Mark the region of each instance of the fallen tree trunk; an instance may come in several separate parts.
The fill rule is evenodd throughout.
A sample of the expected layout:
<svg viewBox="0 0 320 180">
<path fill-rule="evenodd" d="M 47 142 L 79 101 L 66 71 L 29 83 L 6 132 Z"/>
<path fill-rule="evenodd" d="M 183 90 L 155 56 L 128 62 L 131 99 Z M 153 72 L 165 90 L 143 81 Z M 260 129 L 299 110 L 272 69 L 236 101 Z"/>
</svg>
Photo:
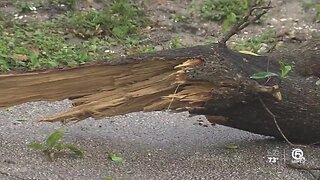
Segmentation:
<svg viewBox="0 0 320 180">
<path fill-rule="evenodd" d="M 204 115 L 212 122 L 260 134 L 283 138 L 283 134 L 291 141 L 303 143 L 315 143 L 320 141 L 320 103 L 319 87 L 315 84 L 320 76 L 320 41 L 315 39 L 294 48 L 290 47 L 272 53 L 267 56 L 253 56 L 232 51 L 223 44 L 216 44 L 179 49 L 162 51 L 154 53 L 137 55 L 119 59 L 109 62 L 87 65 L 74 68 L 66 69 L 0 75 L 0 107 L 7 107 L 26 102 L 43 100 L 54 101 L 68 98 L 73 100 L 74 108 L 61 114 L 43 119 L 50 122 L 59 121 L 67 122 L 80 120 L 90 117 L 98 118 L 119 115 L 139 111 L 152 111 L 170 109 L 176 111 L 188 111 L 192 114 Z M 252 74 L 262 71 L 279 72 L 279 61 L 292 65 L 294 69 L 287 79 L 272 78 L 267 81 L 249 79 Z"/>
</svg>

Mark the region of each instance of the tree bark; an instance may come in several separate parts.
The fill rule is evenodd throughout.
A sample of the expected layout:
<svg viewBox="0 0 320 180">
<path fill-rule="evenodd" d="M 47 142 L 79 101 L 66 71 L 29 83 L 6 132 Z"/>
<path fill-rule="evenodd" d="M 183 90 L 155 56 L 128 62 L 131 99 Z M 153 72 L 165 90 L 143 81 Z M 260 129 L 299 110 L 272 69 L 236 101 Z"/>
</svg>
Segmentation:
<svg viewBox="0 0 320 180">
<path fill-rule="evenodd" d="M 98 118 L 119 115 L 139 111 L 152 111 L 169 109 L 175 111 L 188 111 L 192 114 L 205 115 L 209 121 L 259 134 L 268 135 L 280 138 L 284 136 L 292 142 L 307 143 L 320 143 L 320 103 L 319 87 L 316 83 L 320 76 L 320 44 L 319 37 L 295 47 L 288 46 L 265 56 L 255 56 L 236 52 L 229 49 L 223 44 L 216 44 L 142 54 L 118 59 L 110 62 L 91 64 L 73 68 L 20 73 L 4 74 L 0 75 L 0 107 L 7 107 L 26 102 L 43 100 L 52 101 L 66 99 L 72 99 L 74 108 L 64 113 L 43 119 L 43 121 L 57 121 L 68 122 L 81 120 L 90 117 Z M 294 67 L 294 71 L 289 74 L 289 78 L 281 79 L 275 77 L 268 80 L 254 80 L 249 77 L 257 72 L 266 71 L 279 73 L 280 69 L 279 60 Z"/>
</svg>

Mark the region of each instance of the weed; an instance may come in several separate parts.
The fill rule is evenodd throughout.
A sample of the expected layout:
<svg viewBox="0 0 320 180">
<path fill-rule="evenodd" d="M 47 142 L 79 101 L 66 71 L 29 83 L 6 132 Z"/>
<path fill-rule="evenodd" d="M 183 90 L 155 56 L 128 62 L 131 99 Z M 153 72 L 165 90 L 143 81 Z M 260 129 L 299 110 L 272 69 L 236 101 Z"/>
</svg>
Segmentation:
<svg viewBox="0 0 320 180">
<path fill-rule="evenodd" d="M 140 29 L 145 26 L 146 18 L 144 18 L 142 9 L 139 8 L 132 5 L 126 0 L 120 0 L 113 3 L 100 12 L 96 10 L 92 9 L 86 12 L 75 12 L 71 14 L 67 17 L 66 22 L 67 27 L 73 30 L 78 35 L 83 38 L 105 35 L 111 36 L 123 39 L 137 35 Z"/>
<path fill-rule="evenodd" d="M 190 20 L 190 14 L 173 14 L 172 13 L 171 18 L 174 22 L 186 22 L 189 18 Z"/>
<path fill-rule="evenodd" d="M 81 158 L 83 157 L 83 152 L 76 147 L 75 145 L 71 144 L 61 143 L 60 140 L 64 135 L 64 132 L 62 131 L 55 131 L 50 135 L 49 135 L 45 142 L 46 143 L 41 143 L 35 142 L 28 144 L 28 147 L 34 150 L 41 150 L 46 154 L 47 154 L 51 161 L 54 161 L 55 157 L 55 154 L 63 150 L 67 149 L 71 151 L 76 155 Z"/>
<path fill-rule="evenodd" d="M 180 48 L 184 47 L 180 40 L 181 39 L 177 36 L 171 40 L 170 44 L 170 48 L 174 49 L 179 48 Z"/>
<path fill-rule="evenodd" d="M 2 71 L 18 70 L 22 70 L 60 67 L 63 66 L 71 66 L 84 63 L 92 59 L 87 49 L 81 45 L 72 45 L 66 43 L 62 32 L 57 31 L 53 29 L 51 24 L 41 24 L 14 22 L 11 27 L 7 27 L 5 32 L 0 32 L 1 36 L 0 41 L 0 67 Z"/>
<path fill-rule="evenodd" d="M 110 158 L 112 161 L 117 162 L 123 162 L 123 158 L 122 158 L 119 156 L 113 153 L 109 153 L 107 154 L 108 158 Z"/>
<path fill-rule="evenodd" d="M 104 9 L 100 11 L 94 10 L 90 10 L 86 12 L 80 11 L 72 11 L 60 16 L 49 22 L 21 22 L 18 20 L 11 21 L 10 18 L 3 18 L 0 16 L 0 68 L 1 72 L 13 71 L 19 71 L 65 67 L 70 67 L 96 60 L 109 59 L 111 55 L 104 52 L 112 46 L 120 46 L 129 47 L 133 46 L 139 48 L 142 44 L 141 51 L 152 51 L 152 49 L 140 39 L 140 30 L 149 22 L 145 16 L 143 10 L 133 5 L 127 0 L 119 0 L 112 3 Z M 70 0 L 51 0 L 47 3 L 61 3 L 68 4 L 73 6 L 76 1 Z M 29 4 L 21 4 L 22 7 L 29 7 Z"/>
<path fill-rule="evenodd" d="M 264 45 L 268 45 L 276 42 L 276 33 L 273 31 L 269 30 L 262 34 L 253 38 L 251 38 L 248 40 L 240 41 L 236 42 L 236 44 L 234 48 L 237 50 L 245 51 L 249 51 L 255 53 L 259 53 L 259 51 Z"/>
<path fill-rule="evenodd" d="M 202 19 L 206 20 L 223 22 L 223 26 L 224 30 L 225 30 L 229 29 L 230 25 L 240 19 L 241 17 L 248 8 L 249 4 L 248 0 L 204 0 L 204 2 L 198 5 L 195 5 L 194 7 L 196 11 Z"/>
<path fill-rule="evenodd" d="M 154 52 L 155 51 L 155 47 L 152 45 L 142 45 L 139 50 L 141 51 L 139 52 L 145 53 L 150 52 Z"/>
<path fill-rule="evenodd" d="M 280 65 L 280 74 L 279 74 L 272 72 L 258 72 L 254 74 L 249 78 L 254 79 L 263 79 L 273 77 L 279 77 L 280 81 L 281 80 L 288 78 L 288 73 L 292 71 L 292 66 L 288 65 L 285 64 L 280 61 L 279 63 Z"/>
<path fill-rule="evenodd" d="M 35 5 L 29 2 L 17 2 L 15 6 L 16 6 L 16 7 L 19 11 L 21 13 L 27 13 L 33 11 L 35 11 L 37 8 Z"/>
<path fill-rule="evenodd" d="M 250 78 L 253 79 L 264 79 L 266 78 L 278 76 L 278 74 L 271 72 L 267 72 L 261 71 L 263 72 L 258 72 L 253 74 Z"/>
</svg>

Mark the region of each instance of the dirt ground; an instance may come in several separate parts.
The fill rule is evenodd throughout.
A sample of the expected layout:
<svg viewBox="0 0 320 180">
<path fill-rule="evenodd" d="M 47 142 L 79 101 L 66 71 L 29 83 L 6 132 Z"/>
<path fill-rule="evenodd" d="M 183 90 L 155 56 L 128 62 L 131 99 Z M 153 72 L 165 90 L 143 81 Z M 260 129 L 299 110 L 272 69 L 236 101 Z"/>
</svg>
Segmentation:
<svg viewBox="0 0 320 180">
<path fill-rule="evenodd" d="M 99 120 L 88 119 L 74 125 L 66 126 L 56 123 L 38 123 L 36 120 L 45 115 L 54 114 L 68 109 L 71 105 L 69 100 L 58 102 L 39 102 L 23 104 L 12 108 L 0 110 L 0 179 L 8 180 L 19 179 L 102 179 L 109 177 L 116 179 L 314 179 L 310 173 L 289 168 L 284 164 L 283 160 L 291 160 L 291 152 L 293 148 L 284 143 L 270 138 L 220 126 L 214 126 L 204 127 L 196 125 L 200 119 L 206 123 L 203 116 L 189 117 L 186 113 L 174 114 L 166 112 L 136 113 Z M 189 20 L 175 23 L 172 19 L 172 14 L 187 14 L 191 0 L 147 0 L 139 3 L 146 8 L 148 15 L 155 24 L 145 32 L 157 50 L 169 48 L 171 39 L 178 37 L 185 46 L 192 46 L 216 41 L 223 33 L 220 23 L 215 22 L 202 22 L 195 13 Z M 320 33 L 320 23 L 316 24 L 313 20 L 315 12 L 312 8 L 307 11 L 303 10 L 302 3 L 308 0 L 272 0 L 273 8 L 266 16 L 262 24 L 250 26 L 242 33 L 233 37 L 230 42 L 231 46 L 236 40 L 252 37 L 264 32 L 269 28 L 274 29 L 283 41 L 298 43 Z M 85 159 L 78 159 L 68 155 L 64 155 L 58 158 L 56 162 L 51 162 L 40 152 L 31 151 L 25 145 L 35 140 L 43 141 L 45 137 L 55 129 L 62 129 L 66 131 L 65 141 L 77 144 L 85 153 Z M 303 149 L 307 166 L 320 166 L 320 147 L 308 147 Z M 48 20 L 60 12 L 53 10 L 48 10 L 24 17 L 25 19 Z M 17 10 L 10 1 L 0 1 L 0 12 L 16 14 Z M 110 151 L 118 154 L 126 160 L 122 163 L 112 162 L 106 155 Z M 98 9 L 103 7 L 103 3 L 94 1 L 88 4 Z M 234 143 L 239 148 L 230 150 L 224 147 Z M 270 157 L 276 157 L 280 160 L 273 164 L 268 162 Z M 20 119 L 28 120 L 20 123 L 16 121 Z M 320 172 L 314 171 L 317 176 Z"/>
<path fill-rule="evenodd" d="M 150 2 L 147 6 L 149 10 L 148 11 L 154 21 L 158 22 L 159 26 L 155 32 L 150 35 L 154 40 L 160 43 L 172 38 L 172 37 L 179 36 L 184 44 L 191 46 L 216 41 L 224 34 L 220 24 L 216 22 L 204 22 L 200 20 L 198 15 L 194 14 L 190 20 L 186 20 L 186 22 L 181 22 L 175 23 L 170 19 L 171 15 L 169 14 L 177 13 L 184 14 L 188 12 L 187 7 L 193 1 L 187 0 L 181 0 L 179 1 L 166 1 L 162 3 L 154 3 Z M 285 41 L 290 41 L 296 38 L 303 41 L 312 37 L 312 35 L 320 32 L 320 24 L 314 23 L 315 10 L 310 9 L 309 11 L 305 11 L 302 7 L 304 1 L 296 0 L 272 0 L 272 5 L 273 7 L 265 17 L 263 23 L 259 25 L 253 25 L 244 30 L 244 32 L 232 37 L 231 42 L 241 39 L 246 39 L 250 37 L 253 37 L 264 32 L 268 29 L 276 30 L 278 36 L 282 36 Z"/>
<path fill-rule="evenodd" d="M 220 22 L 207 21 L 203 21 L 191 6 L 202 2 L 203 0 L 198 1 L 188 0 L 149 0 L 145 1 L 137 1 L 137 5 L 144 8 L 148 16 L 153 22 L 151 26 L 146 28 L 144 33 L 156 47 L 156 51 L 169 48 L 171 39 L 178 38 L 183 46 L 191 46 L 209 43 L 217 42 L 224 32 Z M 251 25 L 242 32 L 234 36 L 229 43 L 231 45 L 236 41 L 256 36 L 268 30 L 273 30 L 277 33 L 277 37 L 285 42 L 300 42 L 311 38 L 320 32 L 320 23 L 315 23 L 314 19 L 316 12 L 315 8 L 310 8 L 307 10 L 303 8 L 304 3 L 317 2 L 314 0 L 271 0 L 273 8 L 264 16 L 261 24 Z M 65 12 L 63 9 L 51 8 L 50 7 L 45 10 L 40 10 L 36 13 L 19 14 L 17 9 L 12 1 L 0 0 L 0 12 L 8 14 L 13 14 L 20 15 L 22 20 L 31 21 L 45 21 L 50 20 L 60 14 Z M 91 8 L 100 9 L 104 7 L 109 1 L 97 0 L 79 0 L 76 9 L 87 9 Z M 189 17 L 178 22 L 173 18 L 178 15 L 185 15 Z M 37 2 L 34 0 L 29 0 L 29 2 Z"/>
</svg>

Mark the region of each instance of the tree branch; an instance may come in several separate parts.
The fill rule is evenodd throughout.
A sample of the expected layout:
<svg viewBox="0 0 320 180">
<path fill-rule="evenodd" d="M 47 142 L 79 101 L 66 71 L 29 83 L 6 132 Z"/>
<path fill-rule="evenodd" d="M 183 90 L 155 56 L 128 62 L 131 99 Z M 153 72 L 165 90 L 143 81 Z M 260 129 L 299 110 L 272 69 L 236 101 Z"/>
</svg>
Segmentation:
<svg viewBox="0 0 320 180">
<path fill-rule="evenodd" d="M 219 42 L 220 45 L 226 45 L 226 42 L 234 35 L 238 33 L 249 25 L 258 20 L 272 8 L 270 0 L 268 3 L 266 3 L 262 0 L 263 1 L 258 0 L 254 0 L 256 1 L 250 6 L 248 11 L 245 14 L 237 23 L 233 25 L 229 31 L 225 34 Z"/>
</svg>

